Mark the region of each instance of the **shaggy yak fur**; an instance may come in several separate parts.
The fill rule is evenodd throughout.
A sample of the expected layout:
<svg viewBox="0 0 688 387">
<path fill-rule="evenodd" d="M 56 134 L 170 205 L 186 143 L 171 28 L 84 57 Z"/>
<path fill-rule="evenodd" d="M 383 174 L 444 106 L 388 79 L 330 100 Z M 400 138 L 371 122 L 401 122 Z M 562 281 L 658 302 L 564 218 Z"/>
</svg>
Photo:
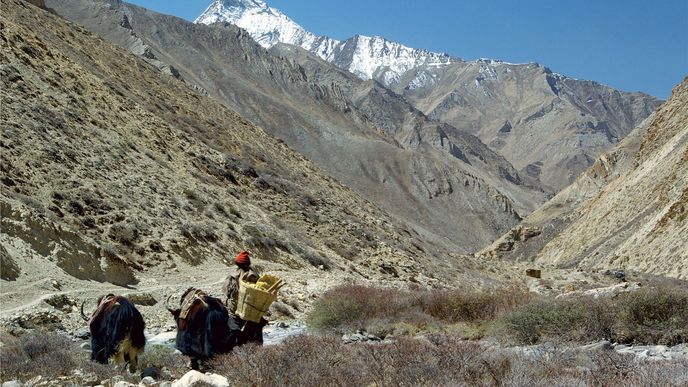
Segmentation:
<svg viewBox="0 0 688 387">
<path fill-rule="evenodd" d="M 89 319 L 84 315 L 82 302 L 81 311 L 83 318 L 87 321 L 91 335 L 91 359 L 106 365 L 111 357 L 117 362 L 129 363 L 129 371 L 133 373 L 137 367 L 138 355 L 143 352 L 146 340 L 144 335 L 145 323 L 140 313 L 126 297 L 109 294 L 98 299 L 98 306 Z"/>
<path fill-rule="evenodd" d="M 197 289 L 190 288 L 181 296 L 180 308 L 174 309 L 168 308 L 175 320 L 177 326 L 176 347 L 182 353 L 190 358 L 191 369 L 199 369 L 199 361 L 204 362 L 215 355 L 230 352 L 233 346 L 228 323 L 229 316 L 228 310 L 218 298 L 212 297 Z"/>
</svg>

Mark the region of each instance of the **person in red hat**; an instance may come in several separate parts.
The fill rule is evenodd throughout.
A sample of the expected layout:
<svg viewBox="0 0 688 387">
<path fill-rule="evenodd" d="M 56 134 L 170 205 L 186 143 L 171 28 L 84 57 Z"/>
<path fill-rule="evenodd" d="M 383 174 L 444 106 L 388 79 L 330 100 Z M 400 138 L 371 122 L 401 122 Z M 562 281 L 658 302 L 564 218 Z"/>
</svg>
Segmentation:
<svg viewBox="0 0 688 387">
<path fill-rule="evenodd" d="M 239 290 L 240 280 L 256 284 L 261 274 L 251 266 L 250 253 L 246 251 L 242 251 L 235 257 L 234 262 L 237 267 L 234 273 L 230 273 L 227 277 L 223 286 L 223 292 L 226 296 L 226 304 L 230 314 L 229 325 L 232 337 L 233 345 L 240 345 L 249 342 L 254 342 L 262 345 L 263 341 L 262 334 L 262 328 L 267 324 L 267 320 L 261 317 L 261 322 L 257 323 L 250 321 L 246 321 L 237 316 L 236 312 Z"/>
</svg>

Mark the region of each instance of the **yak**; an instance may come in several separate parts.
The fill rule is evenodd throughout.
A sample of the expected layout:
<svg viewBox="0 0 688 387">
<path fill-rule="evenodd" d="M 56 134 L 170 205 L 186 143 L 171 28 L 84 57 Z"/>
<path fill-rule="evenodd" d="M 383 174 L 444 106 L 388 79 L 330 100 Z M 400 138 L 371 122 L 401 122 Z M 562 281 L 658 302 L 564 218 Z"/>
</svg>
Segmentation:
<svg viewBox="0 0 688 387">
<path fill-rule="evenodd" d="M 168 311 L 172 314 L 177 326 L 176 347 L 180 352 L 190 358 L 190 367 L 196 371 L 204 363 L 215 355 L 230 352 L 233 346 L 228 323 L 229 314 L 227 309 L 220 299 L 208 295 L 202 291 L 191 287 L 182 294 L 179 308 L 173 309 L 167 306 Z"/>
<path fill-rule="evenodd" d="M 91 359 L 100 363 L 107 364 L 110 359 L 122 363 L 129 363 L 129 372 L 134 373 L 137 368 L 138 355 L 143 352 L 146 341 L 144 334 L 145 323 L 141 314 L 127 298 L 110 294 L 97 299 L 98 306 L 89 317 L 85 316 L 83 309 L 85 301 L 81 304 L 81 316 L 88 324 L 91 336 Z"/>
</svg>

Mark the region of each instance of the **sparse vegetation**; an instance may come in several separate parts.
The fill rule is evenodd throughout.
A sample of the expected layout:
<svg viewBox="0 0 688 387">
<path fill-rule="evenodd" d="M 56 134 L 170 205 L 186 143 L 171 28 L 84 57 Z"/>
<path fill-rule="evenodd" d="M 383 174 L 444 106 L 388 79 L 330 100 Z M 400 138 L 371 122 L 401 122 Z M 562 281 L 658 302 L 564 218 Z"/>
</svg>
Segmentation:
<svg viewBox="0 0 688 387">
<path fill-rule="evenodd" d="M 52 333 L 48 333 L 37 330 L 25 334 L 19 337 L 14 337 L 7 334 L 1 334 L 0 339 L 3 345 L 0 354 L 0 379 L 7 380 L 12 377 L 29 378 L 35 375 L 51 378 L 64 375 L 69 375 L 76 366 L 77 362 L 73 355 L 74 348 L 72 342 L 66 337 Z"/>
<path fill-rule="evenodd" d="M 678 360 L 660 362 L 638 361 L 629 356 L 609 351 L 602 353 L 573 353 L 554 348 L 528 354 L 487 347 L 480 344 L 444 335 L 431 335 L 423 339 L 399 338 L 391 342 L 371 344 L 343 344 L 338 338 L 306 336 L 290 337 L 282 345 L 264 347 L 244 346 L 227 355 L 217 357 L 213 363 L 214 372 L 224 375 L 236 385 L 268 386 L 279 385 L 378 385 L 404 386 L 408 385 L 565 386 L 578 385 L 601 386 L 618 385 L 621 380 L 624 385 L 681 385 L 687 382 L 688 361 Z"/>
<path fill-rule="evenodd" d="M 303 254 L 303 258 L 310 264 L 315 267 L 322 267 L 326 270 L 329 270 L 331 268 L 331 264 L 329 260 L 325 257 L 319 253 L 315 251 L 308 251 Z"/>
<path fill-rule="evenodd" d="M 333 238 L 325 240 L 325 245 L 333 251 L 338 255 L 348 260 L 352 260 L 359 254 L 360 250 L 353 244 L 347 244 Z"/>
<path fill-rule="evenodd" d="M 182 235 L 189 239 L 194 240 L 212 242 L 216 241 L 220 238 L 216 231 L 216 226 L 208 222 L 200 223 L 184 222 L 179 225 L 179 229 Z"/>
<path fill-rule="evenodd" d="M 175 352 L 174 348 L 158 345 L 149 345 L 139 359 L 139 367 L 143 369 L 150 367 L 155 367 L 159 369 L 165 368 L 171 371 L 173 375 L 178 377 L 184 374 L 187 370 L 187 366 L 184 357 Z"/>
<path fill-rule="evenodd" d="M 675 288 L 652 288 L 622 295 L 618 306 L 619 326 L 616 330 L 617 340 L 621 342 L 640 343 L 654 343 L 666 345 L 672 345 L 688 341 L 688 291 Z"/>
<path fill-rule="evenodd" d="M 108 235 L 111 239 L 124 245 L 130 246 L 134 244 L 139 237 L 139 231 L 138 227 L 135 223 L 125 222 L 121 222 L 111 225 Z"/>
<path fill-rule="evenodd" d="M 409 333 L 425 330 L 453 331 L 451 324 L 463 324 L 461 329 L 474 338 L 487 334 L 498 338 L 507 343 L 533 344 L 545 341 L 581 343 L 605 339 L 623 343 L 676 345 L 688 341 L 688 291 L 674 288 L 654 288 L 621 294 L 614 299 L 583 297 L 557 299 L 535 296 L 513 288 L 506 288 L 486 293 L 454 291 L 407 291 L 347 285 L 331 289 L 316 302 L 308 320 L 311 327 L 321 331 L 348 331 L 358 329 L 373 330 L 379 332 L 393 331 L 403 324 Z"/>
<path fill-rule="evenodd" d="M 202 212 L 206 205 L 205 201 L 203 200 L 197 191 L 189 189 L 185 189 L 184 194 L 186 198 L 189 202 L 198 212 Z"/>
<path fill-rule="evenodd" d="M 393 289 L 373 288 L 356 285 L 344 285 L 327 291 L 315 304 L 313 310 L 308 318 L 309 325 L 317 330 L 324 331 L 328 330 L 343 331 L 367 328 L 368 324 L 377 319 L 403 319 L 402 314 L 420 306 L 418 298 L 411 297 L 408 293 Z"/>
</svg>

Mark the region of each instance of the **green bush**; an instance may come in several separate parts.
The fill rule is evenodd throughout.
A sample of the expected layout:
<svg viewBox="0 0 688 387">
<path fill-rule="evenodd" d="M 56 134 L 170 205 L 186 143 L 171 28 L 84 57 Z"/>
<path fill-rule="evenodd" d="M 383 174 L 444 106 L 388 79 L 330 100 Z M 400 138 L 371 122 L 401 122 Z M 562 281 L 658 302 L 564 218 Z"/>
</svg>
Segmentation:
<svg viewBox="0 0 688 387">
<path fill-rule="evenodd" d="M 635 292 L 623 294 L 618 297 L 619 318 L 616 333 L 618 341 L 628 343 L 646 343 L 670 345 L 688 342 L 688 291 L 674 288 L 646 288 Z"/>
<path fill-rule="evenodd" d="M 613 339 L 616 320 L 617 304 L 607 299 L 594 299 L 585 297 L 561 300 L 551 299 L 540 299 L 518 308 L 498 319 L 497 326 L 513 341 L 525 344 L 534 344 L 542 340 L 561 341 L 588 342 L 594 340 Z"/>
<path fill-rule="evenodd" d="M 411 308 L 414 304 L 414 300 L 406 294 L 400 290 L 367 287 L 356 285 L 343 285 L 325 292 L 321 298 L 315 302 L 313 309 L 307 320 L 308 325 L 317 330 L 330 330 L 340 331 L 348 329 L 355 329 L 364 328 L 368 321 L 377 318 L 395 318 L 402 312 Z"/>
<path fill-rule="evenodd" d="M 452 323 L 461 321 L 466 322 L 474 322 L 491 319 L 529 301 L 532 297 L 524 291 L 513 288 L 507 288 L 489 292 L 443 291 L 436 291 L 427 293 L 423 300 L 423 308 L 425 312 L 432 316 Z"/>
<path fill-rule="evenodd" d="M 668 288 L 647 288 L 633 292 L 623 293 L 612 299 L 602 298 L 597 299 L 582 297 L 561 300 L 543 299 L 523 306 L 499 319 L 499 326 L 508 337 L 520 343 L 533 344 L 545 339 L 550 340 L 586 342 L 603 339 L 626 343 L 674 345 L 688 341 L 688 292 L 682 289 Z"/>
</svg>

